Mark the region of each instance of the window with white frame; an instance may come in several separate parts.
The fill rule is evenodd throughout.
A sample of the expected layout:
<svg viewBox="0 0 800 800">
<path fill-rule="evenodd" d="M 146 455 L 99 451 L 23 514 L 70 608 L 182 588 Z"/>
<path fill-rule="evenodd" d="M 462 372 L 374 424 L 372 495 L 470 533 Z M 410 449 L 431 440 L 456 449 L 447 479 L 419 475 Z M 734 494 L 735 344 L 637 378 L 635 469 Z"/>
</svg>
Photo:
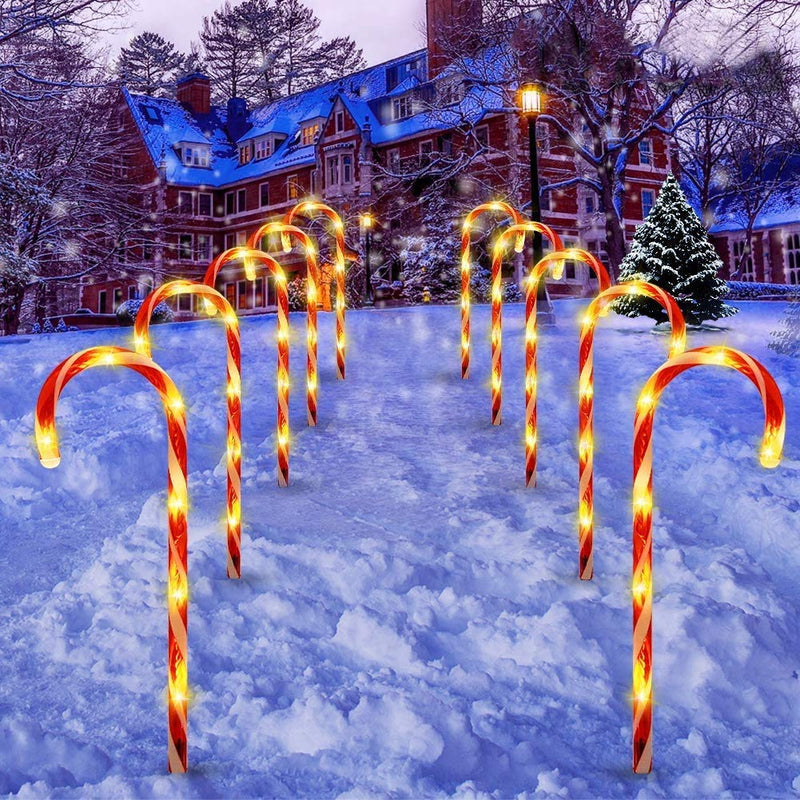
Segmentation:
<svg viewBox="0 0 800 800">
<path fill-rule="evenodd" d="M 342 165 L 342 181 L 344 185 L 349 185 L 353 183 L 353 159 L 352 155 L 343 155 L 341 159 Z"/>
<path fill-rule="evenodd" d="M 262 160 L 271 156 L 272 152 L 272 140 L 268 136 L 255 140 L 255 160 Z"/>
<path fill-rule="evenodd" d="M 301 141 L 303 145 L 310 145 L 314 143 L 321 126 L 317 123 L 304 126 L 301 130 Z"/>
<path fill-rule="evenodd" d="M 732 257 L 735 270 L 738 267 L 739 279 L 743 281 L 754 282 L 756 278 L 752 248 L 745 239 L 736 239 L 731 241 Z"/>
<path fill-rule="evenodd" d="M 269 198 L 269 183 L 261 183 L 259 187 L 259 198 L 260 202 L 259 204 L 261 208 L 267 207 L 270 203 Z"/>
<path fill-rule="evenodd" d="M 235 192 L 227 192 L 225 195 L 225 214 L 228 216 L 232 215 L 236 212 L 235 197 Z"/>
<path fill-rule="evenodd" d="M 394 170 L 398 169 L 400 164 L 400 148 L 393 148 L 388 151 L 387 156 L 387 160 L 389 169 Z"/>
<path fill-rule="evenodd" d="M 239 146 L 238 150 L 239 156 L 239 164 L 244 165 L 250 162 L 252 156 L 252 152 L 251 147 L 249 141 Z"/>
<path fill-rule="evenodd" d="M 199 216 L 212 216 L 212 194 L 202 192 L 198 194 L 198 208 L 197 212 Z"/>
<path fill-rule="evenodd" d="M 641 202 L 642 220 L 646 219 L 653 207 L 655 202 L 655 191 L 651 189 L 643 189 L 641 192 Z"/>
<path fill-rule="evenodd" d="M 192 304 L 193 296 L 190 294 L 181 294 L 177 296 L 177 310 L 180 312 L 189 312 L 189 313 L 193 311 L 193 302 Z"/>
<path fill-rule="evenodd" d="M 191 144 L 193 145 L 186 145 L 182 148 L 183 163 L 188 166 L 208 167 L 210 159 L 210 147 L 202 145 Z"/>
<path fill-rule="evenodd" d="M 327 186 L 339 186 L 339 156 L 327 156 Z"/>
<path fill-rule="evenodd" d="M 354 177 L 354 159 L 352 153 L 335 154 L 327 156 L 326 179 L 328 187 L 340 187 L 353 185 Z"/>
<path fill-rule="evenodd" d="M 180 191 L 178 197 L 178 212 L 185 215 L 193 215 L 193 193 L 189 191 Z"/>
<path fill-rule="evenodd" d="M 247 230 L 243 231 L 237 231 L 235 235 L 235 241 L 237 246 L 243 246 L 247 244 Z"/>
<path fill-rule="evenodd" d="M 193 234 L 180 234 L 179 236 L 178 259 L 184 261 L 189 261 L 193 260 Z"/>
<path fill-rule="evenodd" d="M 247 196 L 246 189 L 241 189 L 237 191 L 237 209 L 239 213 L 241 213 L 247 210 Z"/>
<path fill-rule="evenodd" d="M 213 255 L 213 240 L 211 234 L 198 234 L 196 238 L 196 260 L 203 262 L 210 262 Z"/>
<path fill-rule="evenodd" d="M 596 194 L 592 191 L 587 191 L 583 193 L 583 212 L 588 215 L 594 214 L 597 210 L 597 201 Z"/>
<path fill-rule="evenodd" d="M 800 285 L 800 233 L 790 233 L 787 238 L 786 243 L 786 272 L 785 276 L 787 284 L 796 285 Z"/>
<path fill-rule="evenodd" d="M 392 116 L 393 120 L 400 120 L 412 116 L 413 112 L 413 100 L 411 96 L 407 95 L 393 99 L 392 108 Z"/>
<path fill-rule="evenodd" d="M 345 118 L 344 111 L 337 111 L 335 114 L 335 133 L 342 133 L 345 129 Z"/>
<path fill-rule="evenodd" d="M 432 140 L 424 140 L 419 143 L 419 153 L 422 158 L 430 156 L 433 150 L 433 144 Z"/>
<path fill-rule="evenodd" d="M 236 235 L 232 233 L 226 233 L 224 237 L 224 246 L 226 251 L 232 249 L 236 244 Z"/>
<path fill-rule="evenodd" d="M 647 166 L 653 166 L 653 152 L 652 141 L 649 139 L 643 139 L 638 143 L 639 161 L 640 165 Z"/>
<path fill-rule="evenodd" d="M 565 282 L 578 280 L 578 271 L 577 262 L 574 260 L 565 260 L 564 267 L 563 279 Z M 576 247 L 576 244 L 574 240 L 568 240 L 564 239 L 564 248 L 568 250 Z"/>
</svg>

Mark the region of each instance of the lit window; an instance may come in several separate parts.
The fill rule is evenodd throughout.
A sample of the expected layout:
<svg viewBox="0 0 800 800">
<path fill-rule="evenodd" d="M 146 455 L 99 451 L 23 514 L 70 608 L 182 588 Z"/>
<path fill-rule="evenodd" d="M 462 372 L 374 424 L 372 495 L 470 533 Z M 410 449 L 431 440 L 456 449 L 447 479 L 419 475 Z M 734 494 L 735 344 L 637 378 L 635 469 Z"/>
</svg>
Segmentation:
<svg viewBox="0 0 800 800">
<path fill-rule="evenodd" d="M 400 120 L 412 116 L 413 110 L 412 98 L 409 96 L 403 96 L 393 100 L 392 109 L 392 115 L 394 120 Z"/>
<path fill-rule="evenodd" d="M 638 143 L 639 161 L 641 165 L 651 166 L 653 163 L 653 157 L 652 142 L 648 139 L 644 139 Z"/>
<path fill-rule="evenodd" d="M 654 190 L 643 189 L 641 193 L 642 220 L 646 219 L 652 209 L 655 202 L 655 194 Z"/>
<path fill-rule="evenodd" d="M 237 287 L 237 300 L 236 309 L 247 309 L 251 307 L 250 298 L 248 291 L 248 281 L 243 280 L 238 282 Z"/>
<path fill-rule="evenodd" d="M 264 294 L 264 279 L 260 277 L 254 281 L 254 308 L 262 308 L 266 306 Z"/>
<path fill-rule="evenodd" d="M 249 141 L 248 143 L 239 146 L 238 150 L 239 154 L 239 164 L 244 165 L 250 162 L 251 158 L 251 149 Z"/>
<path fill-rule="evenodd" d="M 320 128 L 319 124 L 314 124 L 312 125 L 308 125 L 302 128 L 301 139 L 303 145 L 310 145 L 314 143 Z"/>
<path fill-rule="evenodd" d="M 297 182 L 297 175 L 291 175 L 287 177 L 287 195 L 289 200 L 294 200 L 299 198 L 300 194 L 300 188 Z"/>
<path fill-rule="evenodd" d="M 203 216 L 212 216 L 212 195 L 209 193 L 199 193 L 198 198 L 198 215 Z"/>
</svg>

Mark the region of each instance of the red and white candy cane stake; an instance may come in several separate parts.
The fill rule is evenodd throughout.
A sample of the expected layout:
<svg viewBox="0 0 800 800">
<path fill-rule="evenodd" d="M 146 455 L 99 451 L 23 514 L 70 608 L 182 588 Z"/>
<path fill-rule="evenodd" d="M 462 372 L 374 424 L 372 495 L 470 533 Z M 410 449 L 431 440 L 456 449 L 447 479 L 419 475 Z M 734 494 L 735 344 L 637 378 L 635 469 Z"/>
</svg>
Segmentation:
<svg viewBox="0 0 800 800">
<path fill-rule="evenodd" d="M 261 251 L 240 247 L 228 250 L 219 255 L 210 265 L 205 275 L 204 284 L 214 288 L 219 273 L 224 266 L 233 261 L 242 261 L 247 279 L 253 281 L 256 276 L 256 264 L 260 263 L 268 269 L 274 277 L 278 308 L 277 321 L 277 466 L 278 486 L 288 487 L 289 479 L 289 418 L 288 414 L 289 396 L 289 334 L 288 311 L 288 291 L 285 275 L 281 266 L 273 257 Z M 206 311 L 213 315 L 217 309 L 214 304 L 206 302 Z M 231 388 L 229 382 L 229 399 Z"/>
<path fill-rule="evenodd" d="M 345 380 L 345 352 L 346 348 L 345 327 L 346 301 L 346 259 L 356 260 L 357 256 L 347 249 L 345 241 L 344 224 L 339 214 L 329 206 L 318 201 L 306 200 L 293 207 L 284 217 L 284 222 L 289 225 L 295 224 L 296 217 L 312 218 L 314 214 L 322 214 L 331 222 L 335 239 L 335 270 L 337 291 L 336 306 L 336 342 L 337 364 L 337 379 Z M 285 232 L 282 236 L 282 245 L 286 253 L 291 252 L 292 246 L 290 237 Z"/>
<path fill-rule="evenodd" d="M 537 412 L 537 289 L 548 268 L 552 263 L 554 278 L 560 279 L 565 261 L 579 261 L 590 267 L 597 277 L 599 290 L 604 291 L 610 287 L 611 281 L 607 271 L 601 262 L 589 252 L 579 249 L 570 249 L 548 253 L 532 270 L 526 286 L 526 376 L 525 380 L 526 394 L 525 476 L 525 487 L 532 487 L 536 485 L 538 427 Z"/>
<path fill-rule="evenodd" d="M 761 465 L 767 468 L 777 467 L 781 459 L 785 430 L 785 413 L 781 392 L 769 372 L 757 361 L 745 353 L 722 346 L 696 348 L 670 359 L 652 374 L 639 395 L 635 416 L 633 465 L 634 469 L 633 496 L 633 564 L 632 585 L 633 607 L 633 715 L 632 738 L 634 772 L 643 774 L 651 772 L 653 751 L 652 712 L 652 593 L 652 464 L 653 456 L 652 437 L 653 421 L 656 405 L 666 386 L 678 375 L 691 368 L 702 365 L 717 365 L 733 368 L 751 380 L 760 392 L 765 414 L 765 423 L 760 454 Z"/>
<path fill-rule="evenodd" d="M 471 237 L 477 218 L 485 213 L 503 213 L 511 219 L 513 224 L 520 224 L 524 222 L 523 216 L 509 204 L 501 201 L 495 201 L 482 204 L 473 209 L 465 218 L 462 228 L 461 251 L 461 376 L 463 380 L 469 378 L 470 363 L 470 307 L 471 303 L 470 290 L 471 264 Z M 515 244 L 515 252 L 520 253 L 524 250 L 525 232 L 519 232 Z"/>
<path fill-rule="evenodd" d="M 643 281 L 630 281 L 604 290 L 592 300 L 582 321 L 579 350 L 579 468 L 579 576 L 581 580 L 591 580 L 593 576 L 593 414 L 594 400 L 593 353 L 594 333 L 598 318 L 607 315 L 614 300 L 625 295 L 636 295 L 650 297 L 665 308 L 672 329 L 669 357 L 675 357 L 684 351 L 686 346 L 686 328 L 683 314 L 672 296 L 659 287 Z"/>
<path fill-rule="evenodd" d="M 548 239 L 556 250 L 561 250 L 563 245 L 557 233 L 547 226 L 537 222 L 525 222 L 508 227 L 497 240 L 494 246 L 491 270 L 492 282 L 492 327 L 491 331 L 492 353 L 492 425 L 501 425 L 502 383 L 502 263 L 509 242 L 513 238 L 518 242 L 520 236 L 524 236 L 528 233 L 540 233 Z M 526 282 L 531 282 L 529 277 Z M 526 304 L 526 315 L 528 309 Z"/>
<path fill-rule="evenodd" d="M 190 281 L 180 280 L 166 283 L 152 291 L 144 300 L 137 315 L 134 328 L 134 339 L 136 352 L 152 358 L 149 330 L 152 313 L 159 304 L 172 297 L 185 294 L 197 295 L 221 312 L 226 328 L 227 358 L 227 446 L 226 450 L 227 472 L 227 542 L 228 550 L 227 577 L 241 578 L 241 351 L 238 318 L 227 300 L 212 287 Z"/>
<path fill-rule="evenodd" d="M 48 468 L 55 468 L 61 463 L 55 418 L 59 397 L 68 382 L 84 370 L 98 366 L 121 366 L 129 368 L 144 376 L 160 394 L 167 419 L 168 457 L 167 499 L 168 511 L 168 748 L 168 768 L 170 772 L 186 772 L 188 763 L 188 657 L 187 624 L 188 609 L 187 442 L 184 405 L 180 394 L 167 373 L 146 356 L 118 347 L 94 347 L 74 354 L 56 367 L 44 382 L 37 401 L 35 423 L 35 436 L 41 464 Z"/>
<path fill-rule="evenodd" d="M 254 250 L 263 239 L 268 239 L 273 234 L 279 234 L 282 238 L 286 236 L 297 241 L 304 251 L 307 269 L 307 366 L 306 371 L 307 393 L 307 424 L 315 427 L 317 423 L 317 402 L 318 394 L 317 343 L 318 339 L 317 322 L 317 311 L 319 276 L 317 257 L 317 250 L 311 238 L 299 228 L 282 222 L 272 222 L 261 226 L 250 238 L 248 246 Z"/>
</svg>

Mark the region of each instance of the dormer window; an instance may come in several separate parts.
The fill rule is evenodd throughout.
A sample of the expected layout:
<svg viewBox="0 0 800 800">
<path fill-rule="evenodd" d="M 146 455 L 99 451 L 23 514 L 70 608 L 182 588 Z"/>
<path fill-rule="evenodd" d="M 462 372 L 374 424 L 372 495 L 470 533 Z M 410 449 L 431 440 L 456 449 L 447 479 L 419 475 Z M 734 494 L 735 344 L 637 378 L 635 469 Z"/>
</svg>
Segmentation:
<svg viewBox="0 0 800 800">
<path fill-rule="evenodd" d="M 206 168 L 209 166 L 210 158 L 210 147 L 196 144 L 186 144 L 178 151 L 184 165 L 189 166 L 203 167 Z"/>
<path fill-rule="evenodd" d="M 240 145 L 238 149 L 239 159 L 239 165 L 245 165 L 249 163 L 251 159 L 251 154 L 252 154 L 250 142 Z"/>
<path fill-rule="evenodd" d="M 255 159 L 256 161 L 265 159 L 271 156 L 273 151 L 273 140 L 269 136 L 255 140 Z"/>
<path fill-rule="evenodd" d="M 301 131 L 301 141 L 302 145 L 310 145 L 314 143 L 319 132 L 320 128 L 319 123 L 314 123 L 303 127 Z"/>
<path fill-rule="evenodd" d="M 392 117 L 394 121 L 405 119 L 412 116 L 413 112 L 413 101 L 411 96 L 405 95 L 393 100 L 392 107 Z"/>
</svg>

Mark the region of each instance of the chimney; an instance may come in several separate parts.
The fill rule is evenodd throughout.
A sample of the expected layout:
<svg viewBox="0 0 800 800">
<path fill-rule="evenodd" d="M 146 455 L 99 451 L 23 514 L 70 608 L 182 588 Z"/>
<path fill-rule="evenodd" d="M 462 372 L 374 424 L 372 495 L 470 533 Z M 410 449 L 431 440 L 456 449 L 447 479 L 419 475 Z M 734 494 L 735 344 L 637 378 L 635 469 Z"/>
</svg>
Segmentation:
<svg viewBox="0 0 800 800">
<path fill-rule="evenodd" d="M 247 121 L 247 103 L 246 99 L 235 97 L 228 99 L 227 108 L 226 126 L 230 140 L 236 142 L 245 132 L 249 127 Z"/>
<path fill-rule="evenodd" d="M 482 25 L 482 0 L 426 0 L 427 7 L 426 13 L 428 63 L 428 78 L 433 80 L 450 62 L 446 51 L 458 45 L 458 41 L 468 42 L 471 37 Z"/>
<path fill-rule="evenodd" d="M 208 114 L 210 110 L 211 86 L 210 79 L 199 71 L 195 71 L 185 76 L 177 81 L 177 100 L 195 114 Z"/>
</svg>

